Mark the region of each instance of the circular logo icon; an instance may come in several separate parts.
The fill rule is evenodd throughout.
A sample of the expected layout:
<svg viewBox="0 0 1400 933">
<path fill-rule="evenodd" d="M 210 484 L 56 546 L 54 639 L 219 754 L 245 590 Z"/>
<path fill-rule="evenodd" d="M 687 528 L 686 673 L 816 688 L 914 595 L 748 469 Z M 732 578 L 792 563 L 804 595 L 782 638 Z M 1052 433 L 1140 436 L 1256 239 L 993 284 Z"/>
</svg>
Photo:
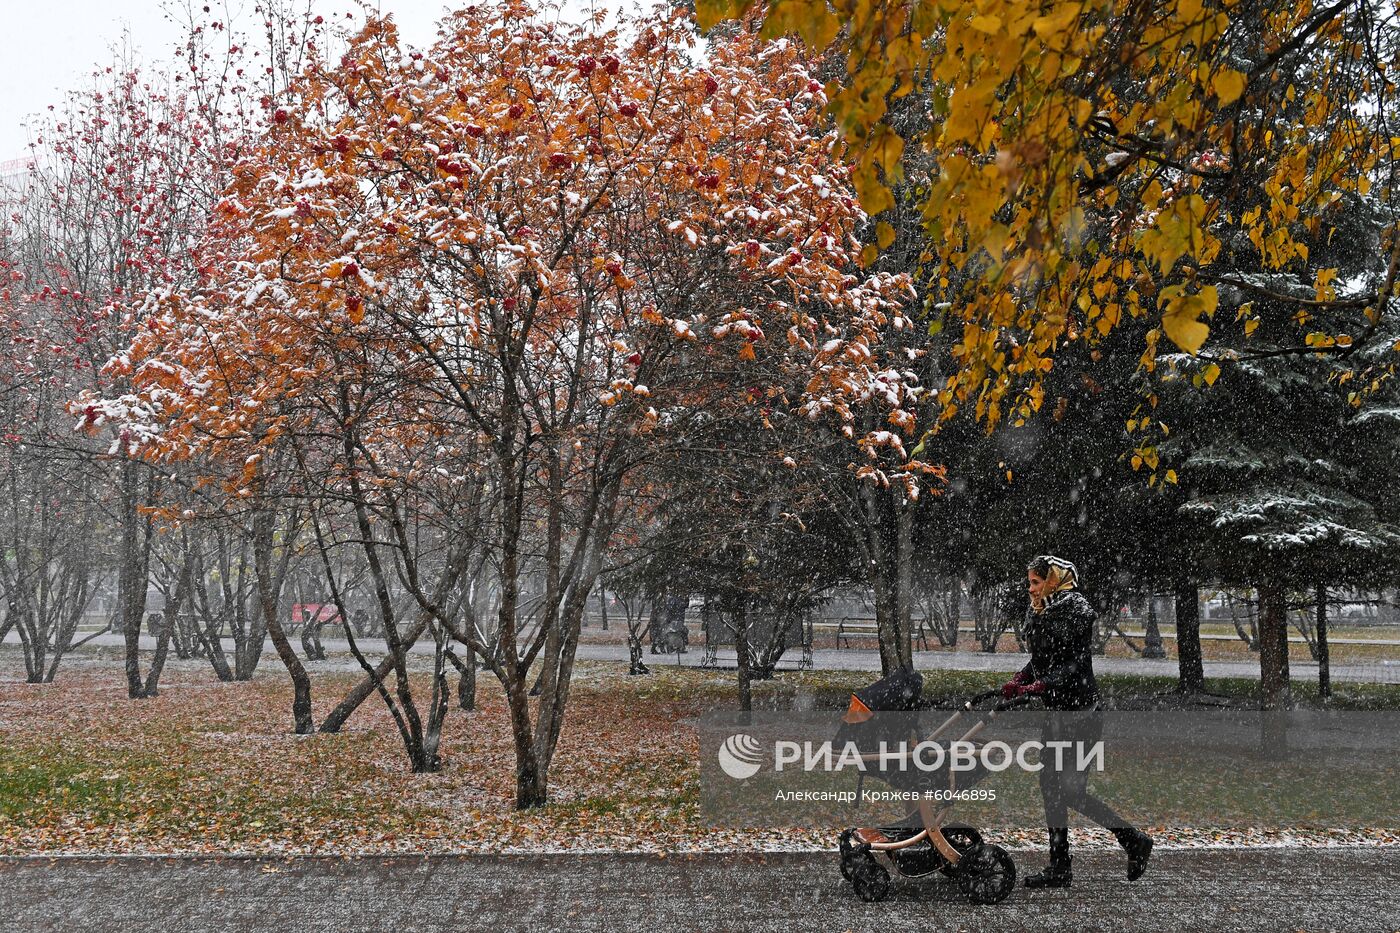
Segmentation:
<svg viewBox="0 0 1400 933">
<path fill-rule="evenodd" d="M 760 744 L 756 739 L 744 732 L 729 736 L 722 744 L 717 755 L 720 766 L 726 775 L 737 780 L 743 780 L 754 776 L 760 770 L 762 757 Z"/>
</svg>

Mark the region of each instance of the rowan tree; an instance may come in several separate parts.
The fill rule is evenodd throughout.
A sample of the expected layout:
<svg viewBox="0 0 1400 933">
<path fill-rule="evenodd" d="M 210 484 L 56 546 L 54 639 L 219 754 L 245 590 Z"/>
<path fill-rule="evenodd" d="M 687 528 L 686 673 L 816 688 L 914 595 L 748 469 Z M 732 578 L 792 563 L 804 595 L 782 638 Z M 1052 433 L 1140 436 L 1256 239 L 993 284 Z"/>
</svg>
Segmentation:
<svg viewBox="0 0 1400 933">
<path fill-rule="evenodd" d="M 106 525 L 98 500 L 87 494 L 87 485 L 94 477 L 85 460 L 60 444 L 72 423 L 63 406 L 85 376 L 52 320 L 44 320 L 50 310 L 49 294 L 29 295 L 25 288 L 25 271 L 32 268 L 34 242 L 13 221 L 0 221 L 0 380 L 0 528 L 4 533 L 0 552 L 0 588 L 4 595 L 4 616 L 0 620 L 0 638 L 14 630 L 21 642 L 28 682 L 52 682 L 64 655 L 75 645 L 78 626 L 102 582 L 104 557 L 98 533 Z"/>
<path fill-rule="evenodd" d="M 466 538 L 487 542 L 499 607 L 492 639 L 462 626 L 449 607 L 464 553 L 444 559 L 432 580 L 404 572 L 401 583 L 422 614 L 482 657 L 505 689 L 515 740 L 519 807 L 546 802 L 547 772 L 562 727 L 582 614 L 614 530 L 624 481 L 713 390 L 672 361 L 694 343 L 722 349 L 742 363 L 774 346 L 808 355 L 810 377 L 801 411 L 871 448 L 874 480 L 917 488 L 924 465 L 887 454 L 915 429 L 910 390 L 875 350 L 885 329 L 904 325 L 905 280 L 888 273 L 859 274 L 857 235 L 866 220 L 832 151 L 823 92 L 796 44 L 762 42 L 745 31 L 715 46 L 703 67 L 689 59 L 692 27 L 684 16 L 655 14 L 627 22 L 624 32 L 549 24 L 520 2 L 460 11 L 444 21 L 438 43 L 426 52 L 405 52 L 388 20 L 371 20 L 337 63 L 314 62 L 273 112 L 263 142 L 236 166 L 203 250 L 205 280 L 198 289 L 167 295 L 121 364 L 138 389 L 111 403 L 148 457 L 170 459 L 253 445 L 228 480 L 235 495 L 258 482 L 261 445 L 316 453 L 333 487 L 350 490 L 362 540 L 407 555 L 409 522 L 391 506 L 429 470 L 448 483 L 482 482 L 488 500 Z M 865 406 L 882 409 L 893 427 L 858 437 L 852 412 Z M 521 629 L 529 589 L 539 592 L 529 632 Z"/>
<path fill-rule="evenodd" d="M 63 543 L 62 563 L 81 558 L 89 563 L 88 594 L 103 585 L 108 559 L 117 565 L 115 627 L 126 636 L 128 693 L 133 699 L 155 693 L 160 670 L 142 673 L 135 648 L 145 614 L 152 522 L 142 509 L 156 493 L 161 480 L 128 455 L 117 429 L 97 441 L 73 433 L 67 406 L 79 393 L 107 391 L 114 386 L 102 370 L 108 358 L 120 352 L 148 291 L 166 287 L 177 279 L 186 253 L 182 233 L 194 224 L 199 202 L 188 186 L 204 161 L 196 132 L 183 100 L 160 75 L 146 74 L 122 57 L 93 75 L 87 88 L 74 94 L 41 125 L 29 158 L 28 172 L 11 208 L 16 237 L 23 243 L 21 263 L 14 268 L 5 297 L 15 310 L 13 342 L 30 347 L 29 417 L 20 428 L 26 449 L 40 455 L 46 493 L 32 500 L 34 521 L 57 528 L 80 515 L 78 549 Z M 61 502 L 52 492 L 66 485 L 72 497 Z M 55 641 L 55 663 L 62 651 Z"/>
<path fill-rule="evenodd" d="M 28 412 L 10 433 L 21 439 L 10 450 L 32 461 L 7 473 L 8 502 L 25 499 L 24 515 L 15 515 L 10 593 L 24 605 L 37 604 L 23 593 L 45 580 L 47 613 L 64 617 L 49 626 L 50 677 L 91 595 L 112 588 L 116 593 L 112 627 L 125 636 L 127 692 L 133 698 L 155 695 L 168 639 L 159 639 L 154 666 L 143 672 L 138 647 L 159 536 L 157 506 L 179 499 L 187 478 L 176 466 L 155 472 L 136 452 L 115 410 L 88 408 L 86 399 L 121 397 L 128 389 L 121 356 L 134 330 L 162 296 L 191 286 L 198 274 L 193 248 L 261 98 L 276 91 L 315 31 L 309 17 L 297 21 L 276 0 L 260 6 L 270 43 L 254 51 L 213 15 L 189 14 L 189 35 L 171 69 L 141 67 L 128 47 L 36 123 L 26 173 L 3 194 L 11 242 L 17 244 L 3 298 L 13 348 L 29 348 L 20 369 L 27 374 L 14 409 Z M 161 552 L 155 563 L 166 570 L 171 598 L 180 603 L 181 561 Z M 45 490 L 39 497 L 23 492 L 25 482 Z M 72 431 L 74 413 L 86 431 Z M 70 412 L 75 397 L 85 400 Z"/>
</svg>

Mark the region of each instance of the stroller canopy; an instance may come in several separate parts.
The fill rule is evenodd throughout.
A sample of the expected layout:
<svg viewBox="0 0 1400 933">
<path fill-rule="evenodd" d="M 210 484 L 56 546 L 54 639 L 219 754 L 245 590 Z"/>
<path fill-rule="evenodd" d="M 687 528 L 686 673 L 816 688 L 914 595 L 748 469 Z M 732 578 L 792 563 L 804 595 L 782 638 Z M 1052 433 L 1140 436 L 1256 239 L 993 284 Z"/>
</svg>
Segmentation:
<svg viewBox="0 0 1400 933">
<path fill-rule="evenodd" d="M 911 712 L 919 708 L 923 685 L 922 675 L 910 668 L 902 668 L 854 693 L 844 721 L 848 724 L 857 724 L 863 722 L 876 712 Z"/>
</svg>

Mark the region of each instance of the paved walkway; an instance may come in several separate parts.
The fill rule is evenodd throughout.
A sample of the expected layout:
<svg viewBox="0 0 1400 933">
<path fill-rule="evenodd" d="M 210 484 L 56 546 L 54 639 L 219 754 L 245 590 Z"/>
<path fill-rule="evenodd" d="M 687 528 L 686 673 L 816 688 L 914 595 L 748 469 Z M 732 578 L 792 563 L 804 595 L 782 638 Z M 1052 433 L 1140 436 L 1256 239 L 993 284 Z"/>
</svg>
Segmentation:
<svg viewBox="0 0 1400 933">
<path fill-rule="evenodd" d="M 1163 851 L 1156 855 L 1145 879 L 1126 883 L 1119 853 L 1097 852 L 1076 855 L 1074 888 L 1036 893 L 1019 887 L 1002 905 L 975 908 L 944 878 L 898 884 L 887 902 L 861 903 L 837 874 L 835 854 L 619 856 L 593 855 L 257 859 L 0 859 L 0 927 L 9 933 L 129 933 L 134 929 L 154 933 L 336 933 L 506 931 L 545 933 L 665 931 L 929 931 L 1216 931 L 1297 930 L 1394 931 L 1400 929 L 1400 902 L 1393 887 L 1400 870 L 1400 849 Z M 1019 872 L 1035 871 L 1042 858 L 1017 853 Z"/>
<path fill-rule="evenodd" d="M 915 667 L 921 670 L 943 670 L 1013 672 L 1024 666 L 1029 656 L 1019 652 L 915 651 Z M 1382 659 L 1368 662 L 1331 665 L 1332 682 L 1400 683 L 1400 660 Z M 880 671 L 879 655 L 875 649 L 817 649 L 812 652 L 813 667 L 822 670 Z M 1146 660 L 1139 658 L 1098 657 L 1094 660 L 1095 673 L 1175 677 L 1178 669 L 1176 660 Z M 1252 661 L 1205 661 L 1204 667 L 1206 678 L 1259 678 L 1259 662 Z M 619 644 L 580 644 L 577 655 L 580 660 L 627 662 L 629 657 L 627 646 Z M 643 655 L 646 664 L 699 667 L 705 652 L 698 644 L 682 655 Z M 326 663 L 338 664 L 348 670 L 360 669 L 348 655 L 348 644 L 344 639 L 324 638 L 323 645 L 330 654 L 343 656 Z M 1317 680 L 1317 663 L 1290 661 L 1291 676 L 1298 680 Z M 356 639 L 368 657 L 380 657 L 385 650 L 382 639 Z M 88 646 L 121 647 L 122 637 L 109 632 L 89 640 Z M 731 669 L 735 666 L 733 648 L 718 651 L 718 666 Z M 780 669 L 796 668 L 801 652 L 793 649 L 780 662 Z M 430 641 L 422 640 L 411 649 L 415 655 L 429 655 L 434 650 Z M 142 648 L 154 649 L 154 639 L 142 635 Z M 18 644 L 18 638 L 12 631 L 5 644 Z M 270 642 L 264 654 L 274 655 Z M 226 648 L 232 651 L 232 641 L 226 639 Z"/>
</svg>

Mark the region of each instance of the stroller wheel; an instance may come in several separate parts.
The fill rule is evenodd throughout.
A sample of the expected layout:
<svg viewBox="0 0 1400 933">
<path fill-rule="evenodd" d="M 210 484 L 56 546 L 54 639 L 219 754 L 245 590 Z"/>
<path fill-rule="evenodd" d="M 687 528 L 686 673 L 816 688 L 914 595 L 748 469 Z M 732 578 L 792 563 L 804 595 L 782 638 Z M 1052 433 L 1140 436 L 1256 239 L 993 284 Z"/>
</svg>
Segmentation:
<svg viewBox="0 0 1400 933">
<path fill-rule="evenodd" d="M 960 855 L 964 856 L 983 842 L 983 838 L 978 830 L 969 826 L 952 826 L 942 828 L 942 835 Z M 957 872 L 957 866 L 946 863 L 939 870 L 948 877 L 954 877 Z"/>
<path fill-rule="evenodd" d="M 866 902 L 878 902 L 887 897 L 891 889 L 892 885 L 888 871 L 867 853 L 862 857 L 855 859 L 851 867 L 851 881 L 856 895 Z"/>
<path fill-rule="evenodd" d="M 855 855 L 850 841 L 854 831 L 847 829 L 839 836 L 839 851 L 840 855 L 839 866 L 842 877 L 848 882 L 852 880 L 852 871 Z"/>
<path fill-rule="evenodd" d="M 998 845 L 982 844 L 973 849 L 963 857 L 958 866 L 957 879 L 960 888 L 971 904 L 984 905 L 995 904 L 1006 898 L 1015 886 L 1016 870 L 1011 856 Z"/>
</svg>

